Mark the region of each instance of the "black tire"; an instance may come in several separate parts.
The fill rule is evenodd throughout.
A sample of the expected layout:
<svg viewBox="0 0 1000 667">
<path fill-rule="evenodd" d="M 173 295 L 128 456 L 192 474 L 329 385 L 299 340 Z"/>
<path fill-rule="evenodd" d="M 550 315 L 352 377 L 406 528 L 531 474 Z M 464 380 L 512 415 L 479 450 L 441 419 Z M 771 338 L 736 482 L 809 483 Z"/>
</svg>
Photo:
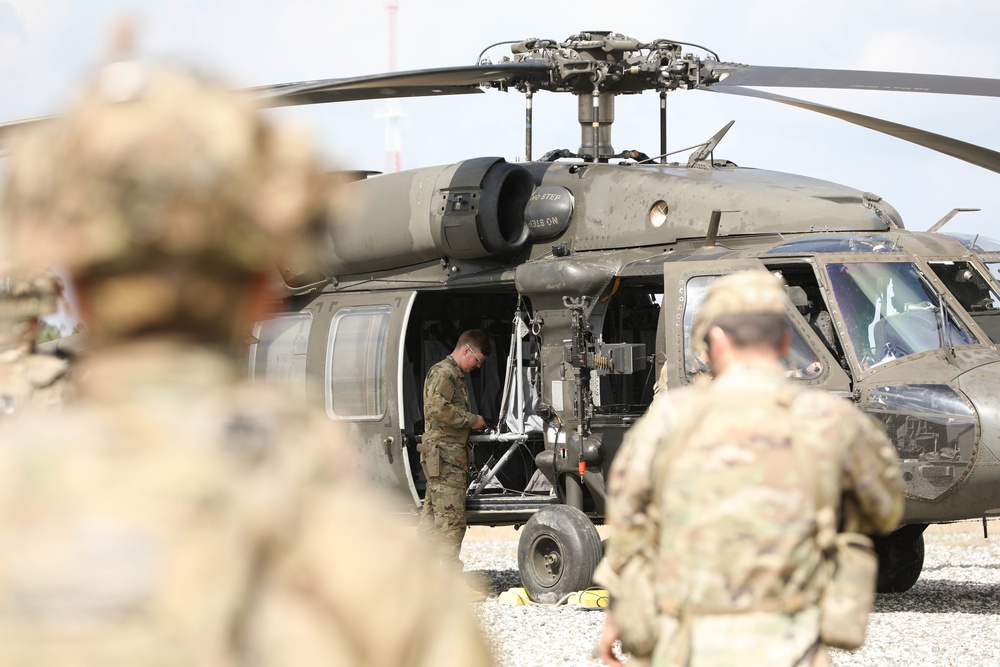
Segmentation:
<svg viewBox="0 0 1000 667">
<path fill-rule="evenodd" d="M 917 581 L 922 570 L 925 552 L 923 533 L 926 525 L 908 525 L 889 535 L 875 540 L 876 549 L 879 559 L 879 568 L 876 588 L 879 593 L 900 593 L 908 591 Z"/>
<path fill-rule="evenodd" d="M 531 600 L 542 603 L 555 603 L 569 593 L 587 588 L 591 585 L 593 572 L 603 555 L 601 539 L 594 525 L 581 510 L 565 505 L 556 505 L 539 510 L 526 523 L 519 540 L 518 551 L 519 572 L 522 584 Z"/>
</svg>

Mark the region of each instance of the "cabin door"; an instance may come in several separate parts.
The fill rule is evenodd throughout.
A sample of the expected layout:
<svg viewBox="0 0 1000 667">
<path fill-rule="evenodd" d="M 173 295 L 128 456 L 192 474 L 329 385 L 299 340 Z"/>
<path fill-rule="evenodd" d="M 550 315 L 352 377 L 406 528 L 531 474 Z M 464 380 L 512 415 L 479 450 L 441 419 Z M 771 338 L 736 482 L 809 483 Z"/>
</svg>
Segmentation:
<svg viewBox="0 0 1000 667">
<path fill-rule="evenodd" d="M 358 448 L 368 477 L 378 486 L 408 492 L 411 486 L 408 462 L 401 435 L 402 357 L 402 332 L 416 292 L 402 291 L 331 295 L 316 302 L 321 312 L 315 314 L 317 326 L 323 328 L 325 345 L 321 353 L 323 397 L 326 413 L 331 419 L 341 422 Z"/>
</svg>

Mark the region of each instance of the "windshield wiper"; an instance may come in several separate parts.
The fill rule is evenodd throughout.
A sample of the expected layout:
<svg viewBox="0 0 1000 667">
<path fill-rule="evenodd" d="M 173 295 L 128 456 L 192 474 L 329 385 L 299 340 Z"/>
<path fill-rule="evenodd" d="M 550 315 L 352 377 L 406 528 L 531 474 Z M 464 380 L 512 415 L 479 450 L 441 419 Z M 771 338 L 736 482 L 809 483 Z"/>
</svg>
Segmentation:
<svg viewBox="0 0 1000 667">
<path fill-rule="evenodd" d="M 945 304 L 943 294 L 935 290 L 938 302 L 937 310 L 938 312 L 939 344 L 946 352 L 946 357 L 951 363 L 956 357 L 953 342 L 951 336 L 951 332 L 946 315 Z"/>
</svg>

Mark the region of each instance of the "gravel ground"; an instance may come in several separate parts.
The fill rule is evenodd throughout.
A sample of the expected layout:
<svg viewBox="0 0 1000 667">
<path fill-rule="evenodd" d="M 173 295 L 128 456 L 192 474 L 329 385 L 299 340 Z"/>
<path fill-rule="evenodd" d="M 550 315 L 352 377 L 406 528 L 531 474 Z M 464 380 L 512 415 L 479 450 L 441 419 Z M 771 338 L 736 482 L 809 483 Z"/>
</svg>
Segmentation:
<svg viewBox="0 0 1000 667">
<path fill-rule="evenodd" d="M 869 624 L 867 642 L 858 652 L 829 651 L 834 667 L 885 667 L 920 666 L 1000 667 L 1000 524 L 990 524 L 998 532 L 983 540 L 980 523 L 964 523 L 932 527 L 925 533 L 926 557 L 920 581 L 906 594 L 880 595 Z M 537 667 L 555 665 L 599 665 L 593 654 L 603 624 L 605 612 L 566 608 L 502 606 L 496 600 L 500 592 L 520 585 L 516 563 L 517 535 L 500 529 L 484 529 L 477 539 L 466 540 L 462 555 L 467 570 L 477 571 L 490 582 L 490 597 L 484 602 L 473 605 L 492 644 L 500 667 Z M 499 537 L 491 541 L 489 530 L 496 530 Z"/>
</svg>

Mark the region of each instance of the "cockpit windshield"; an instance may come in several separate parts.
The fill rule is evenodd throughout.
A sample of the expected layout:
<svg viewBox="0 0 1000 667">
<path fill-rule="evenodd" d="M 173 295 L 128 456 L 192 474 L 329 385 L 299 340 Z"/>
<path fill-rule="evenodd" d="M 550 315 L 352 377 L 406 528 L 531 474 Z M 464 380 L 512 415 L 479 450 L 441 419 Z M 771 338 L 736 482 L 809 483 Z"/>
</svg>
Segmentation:
<svg viewBox="0 0 1000 667">
<path fill-rule="evenodd" d="M 984 237 L 978 234 L 970 234 L 954 233 L 950 235 L 972 251 L 980 253 L 989 253 L 1000 252 L 1000 242 L 990 238 Z"/>
<path fill-rule="evenodd" d="M 919 272 L 915 264 L 907 262 L 858 262 L 828 264 L 826 268 L 835 298 L 847 329 L 849 341 L 864 369 L 904 356 L 938 348 L 974 344 L 978 342 L 946 308 L 942 311 L 943 301 Z"/>
</svg>

